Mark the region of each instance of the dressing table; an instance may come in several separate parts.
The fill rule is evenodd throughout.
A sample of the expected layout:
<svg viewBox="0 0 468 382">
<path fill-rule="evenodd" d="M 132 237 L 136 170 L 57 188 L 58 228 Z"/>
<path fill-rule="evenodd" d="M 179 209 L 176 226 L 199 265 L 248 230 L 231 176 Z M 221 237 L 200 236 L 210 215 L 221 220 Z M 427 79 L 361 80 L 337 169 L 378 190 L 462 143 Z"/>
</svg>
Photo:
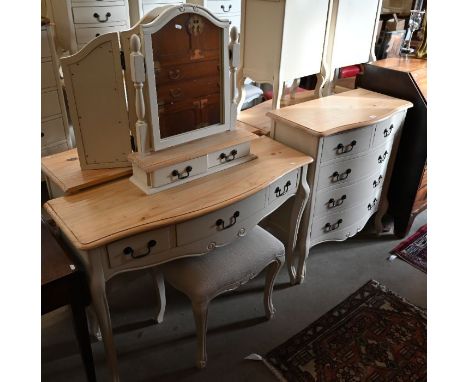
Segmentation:
<svg viewBox="0 0 468 382">
<path fill-rule="evenodd" d="M 89 284 L 93 304 L 100 326 L 108 362 L 114 381 L 118 380 L 117 358 L 112 333 L 112 326 L 106 294 L 106 282 L 117 274 L 156 266 L 181 257 L 202 255 L 243 236 L 266 216 L 277 209 L 288 200 L 293 200 L 286 253 L 288 268 L 294 273 L 297 266 L 293 256 L 299 224 L 309 193 L 309 187 L 306 180 L 308 164 L 312 162 L 312 158 L 267 137 L 260 137 L 252 142 L 252 150 L 257 159 L 155 194 L 146 195 L 126 178 L 88 189 L 78 193 L 50 200 L 45 205 L 45 209 L 59 227 L 64 237 L 76 251 L 76 255 L 81 259 L 89 276 Z"/>
</svg>

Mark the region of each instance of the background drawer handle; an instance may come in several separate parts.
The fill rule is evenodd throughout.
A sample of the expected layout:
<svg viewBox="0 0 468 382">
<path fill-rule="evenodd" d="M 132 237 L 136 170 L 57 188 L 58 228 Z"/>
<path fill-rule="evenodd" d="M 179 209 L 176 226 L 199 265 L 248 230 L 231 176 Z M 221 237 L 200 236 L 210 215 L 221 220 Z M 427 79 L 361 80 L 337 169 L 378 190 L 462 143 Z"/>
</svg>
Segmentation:
<svg viewBox="0 0 468 382">
<path fill-rule="evenodd" d="M 176 80 L 180 78 L 180 70 L 178 69 L 172 70 L 171 68 L 168 73 L 169 78 L 173 80 Z"/>
<path fill-rule="evenodd" d="M 41 138 L 44 137 L 45 134 L 42 132 L 41 133 Z"/>
<path fill-rule="evenodd" d="M 225 227 L 225 223 L 223 219 L 218 219 L 215 224 L 216 224 L 218 230 L 221 231 L 229 228 L 236 224 L 236 221 L 237 219 L 240 215 L 239 211 L 235 211 L 233 215 L 230 219 L 230 224 L 226 226 Z"/>
<path fill-rule="evenodd" d="M 340 174 L 339 172 L 335 171 L 332 175 L 332 182 L 337 182 L 341 180 L 345 180 L 351 172 L 351 169 L 347 169 L 346 171 Z"/>
<path fill-rule="evenodd" d="M 104 20 L 101 19 L 99 14 L 98 13 L 94 13 L 93 16 L 95 18 L 99 21 L 97 22 L 103 23 L 107 22 L 111 16 L 111 13 L 109 12 L 107 12 L 105 16 L 106 16 L 106 19 Z"/>
<path fill-rule="evenodd" d="M 221 8 L 225 13 L 230 12 L 230 11 L 232 7 L 231 3 L 228 8 L 228 10 L 226 10 L 224 5 L 221 5 Z"/>
<path fill-rule="evenodd" d="M 173 177 L 177 176 L 179 180 L 180 179 L 184 179 L 189 177 L 190 176 L 190 172 L 193 170 L 192 166 L 186 166 L 184 173 L 185 171 L 186 175 L 184 175 L 177 170 L 173 170 L 171 174 L 172 174 Z"/>
<path fill-rule="evenodd" d="M 332 198 L 328 201 L 327 205 L 329 209 L 337 207 L 343 204 L 343 203 L 347 196 L 345 195 L 342 196 L 342 197 L 336 200 Z"/>
<path fill-rule="evenodd" d="M 354 139 L 351 143 L 345 146 L 344 145 L 340 143 L 336 148 L 336 154 L 338 155 L 346 153 L 351 152 L 356 144 L 357 143 Z"/>
<path fill-rule="evenodd" d="M 153 240 L 150 240 L 147 244 L 147 251 L 139 255 L 135 255 L 134 250 L 132 247 L 125 247 L 123 251 L 123 254 L 127 256 L 129 255 L 133 258 L 136 259 L 144 257 L 151 253 L 151 249 L 157 245 L 157 241 Z"/>
<path fill-rule="evenodd" d="M 390 129 L 384 129 L 383 133 L 384 137 L 389 137 L 387 136 L 391 135 L 392 130 L 394 126 L 392 125 L 388 128 Z"/>
<path fill-rule="evenodd" d="M 388 151 L 384 151 L 386 152 L 384 154 L 379 156 L 378 159 L 378 163 L 380 164 L 384 162 L 387 157 L 388 153 Z"/>
<path fill-rule="evenodd" d="M 275 191 L 276 197 L 280 197 L 287 193 L 289 188 L 290 185 L 291 187 L 291 182 L 288 180 L 284 186 L 283 189 L 282 193 L 281 190 L 279 186 L 277 187 L 276 187 Z"/>
<path fill-rule="evenodd" d="M 336 223 L 332 224 L 331 223 L 327 223 L 324 228 L 325 232 L 330 232 L 339 228 L 340 224 L 342 223 L 342 219 L 339 219 Z"/>
<path fill-rule="evenodd" d="M 95 36 L 96 37 L 100 36 L 101 34 L 100 33 L 96 33 Z"/>
<path fill-rule="evenodd" d="M 219 155 L 219 159 L 222 161 L 223 159 L 225 162 L 229 162 L 235 159 L 235 158 L 238 153 L 239 152 L 235 149 L 233 149 L 228 155 L 224 153 L 224 152 Z"/>
<path fill-rule="evenodd" d="M 372 210 L 373 206 L 374 208 L 378 200 L 376 199 L 378 198 L 374 198 L 373 202 L 368 204 L 367 208 L 368 208 L 369 211 Z"/>
<path fill-rule="evenodd" d="M 381 182 L 383 178 L 381 174 L 376 181 L 375 179 L 373 182 L 373 188 L 376 188 Z"/>
<path fill-rule="evenodd" d="M 169 90 L 170 94 L 173 98 L 180 98 L 182 95 L 182 90 L 179 88 L 175 89 L 171 89 Z"/>
</svg>

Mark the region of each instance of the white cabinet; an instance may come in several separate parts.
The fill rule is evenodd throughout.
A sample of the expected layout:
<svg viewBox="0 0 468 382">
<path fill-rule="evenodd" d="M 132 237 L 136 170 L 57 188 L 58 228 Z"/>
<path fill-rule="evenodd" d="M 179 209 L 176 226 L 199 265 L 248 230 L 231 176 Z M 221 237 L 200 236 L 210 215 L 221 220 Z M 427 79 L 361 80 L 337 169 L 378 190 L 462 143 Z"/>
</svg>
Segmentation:
<svg viewBox="0 0 468 382">
<path fill-rule="evenodd" d="M 48 24 L 41 26 L 41 141 L 42 155 L 48 155 L 69 149 L 68 136 L 68 121 L 61 84 L 58 71 L 58 64 L 53 42 L 53 31 L 51 25 Z"/>
<path fill-rule="evenodd" d="M 169 5 L 181 4 L 187 2 L 184 0 L 129 0 L 130 18 L 131 26 L 134 26 L 142 17 L 153 9 L 159 7 Z"/>
<path fill-rule="evenodd" d="M 116 32 L 129 29 L 130 23 L 128 0 L 50 0 L 51 9 L 50 11 L 52 19 L 56 25 L 57 41 L 60 47 L 71 54 L 75 53 L 94 38 L 106 33 L 112 32 Z"/>
<path fill-rule="evenodd" d="M 308 168 L 308 181 L 311 191 L 310 201 L 304 213 L 302 237 L 307 237 L 301 242 L 310 244 L 300 250 L 301 256 L 298 283 L 304 276 L 302 269 L 310 247 L 325 241 L 335 240 L 339 241 L 347 239 L 360 231 L 372 215 L 377 212 L 375 221 L 378 232 L 382 228 L 380 220 L 387 208 L 386 194 L 401 130 L 408 108 L 412 106 L 410 102 L 390 97 L 362 89 L 357 89 L 314 100 L 272 111 L 267 114 L 273 121 L 272 138 L 307 154 L 317 159 Z M 286 214 L 271 217 L 271 226 L 276 227 L 287 226 Z"/>
</svg>

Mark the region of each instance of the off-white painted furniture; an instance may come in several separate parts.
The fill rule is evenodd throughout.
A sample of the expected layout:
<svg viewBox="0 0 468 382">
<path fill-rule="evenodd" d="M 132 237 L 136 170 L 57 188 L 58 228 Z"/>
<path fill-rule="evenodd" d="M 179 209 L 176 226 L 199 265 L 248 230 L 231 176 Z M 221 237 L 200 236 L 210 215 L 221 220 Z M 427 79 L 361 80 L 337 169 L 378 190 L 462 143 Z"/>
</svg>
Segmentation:
<svg viewBox="0 0 468 382">
<path fill-rule="evenodd" d="M 283 88 L 283 82 L 297 79 L 304 76 L 320 72 L 327 28 L 327 17 L 331 0 L 242 0 L 241 35 L 241 62 L 238 75 L 239 105 L 242 105 L 244 80 L 247 76 L 258 83 L 268 83 L 273 84 L 273 109 L 279 109 Z M 299 84 L 296 80 L 295 85 Z"/>
<path fill-rule="evenodd" d="M 301 283 L 305 276 L 305 261 L 311 247 L 325 241 L 342 241 L 356 234 L 361 230 L 372 215 L 377 212 L 375 221 L 378 233 L 382 229 L 381 219 L 388 206 L 386 196 L 402 125 L 408 108 L 413 107 L 411 102 L 383 95 L 362 89 L 357 89 L 346 92 L 314 100 L 272 111 L 267 114 L 274 122 L 271 135 L 274 139 L 318 159 L 308 167 L 308 180 L 311 190 L 311 197 L 304 213 L 298 245 L 299 258 L 298 273 L 291 278 L 291 282 Z M 280 211 L 267 222 L 281 234 L 281 226 L 287 226 L 288 206 Z"/>
<path fill-rule="evenodd" d="M 290 270 L 295 273 L 296 264 L 293 255 L 300 219 L 309 195 L 309 187 L 306 181 L 307 165 L 312 162 L 312 158 L 267 137 L 262 137 L 252 141 L 252 151 L 258 158 L 241 166 L 235 166 L 224 171 L 222 176 L 214 174 L 153 195 L 145 195 L 127 179 L 120 180 L 86 190 L 76 194 L 51 200 L 45 204 L 45 208 L 84 263 L 89 276 L 90 291 L 102 334 L 108 362 L 114 381 L 118 380 L 117 360 L 106 294 L 106 281 L 119 273 L 156 266 L 178 258 L 204 254 L 244 236 L 265 217 L 295 195 L 288 226 L 290 230 L 286 248 L 286 261 Z"/>
<path fill-rule="evenodd" d="M 56 25 L 57 40 L 58 44 L 63 50 L 73 54 L 78 51 L 89 42 L 95 38 L 106 33 L 119 31 L 128 29 L 130 24 L 128 4 L 128 0 L 47 0 L 50 4 L 49 15 Z"/>
<path fill-rule="evenodd" d="M 69 149 L 68 124 L 68 119 L 58 69 L 58 61 L 55 49 L 54 42 L 53 28 L 46 22 L 41 28 L 41 150 L 42 156 L 48 155 Z"/>
<path fill-rule="evenodd" d="M 138 23 L 139 20 L 146 14 L 155 8 L 168 5 L 181 4 L 185 3 L 187 0 L 128 0 L 130 13 L 130 17 L 131 27 Z"/>
<path fill-rule="evenodd" d="M 262 270 L 266 269 L 264 296 L 264 304 L 265 314 L 268 319 L 272 318 L 275 311 L 272 301 L 272 292 L 276 277 L 284 261 L 285 247 L 280 241 L 259 226 L 255 226 L 245 237 L 225 247 L 219 248 L 204 256 L 181 259 L 167 263 L 161 267 L 164 279 L 177 289 L 183 293 L 191 300 L 197 335 L 197 367 L 202 368 L 206 366 L 207 359 L 206 348 L 206 337 L 208 310 L 208 306 L 211 300 L 221 294 L 235 289 L 258 275 Z"/>
<path fill-rule="evenodd" d="M 231 26 L 235 26 L 239 31 L 241 27 L 241 0 L 187 0 L 187 3 L 197 4 L 206 8 L 210 10 L 216 16 L 221 19 L 226 19 L 230 21 Z"/>
</svg>

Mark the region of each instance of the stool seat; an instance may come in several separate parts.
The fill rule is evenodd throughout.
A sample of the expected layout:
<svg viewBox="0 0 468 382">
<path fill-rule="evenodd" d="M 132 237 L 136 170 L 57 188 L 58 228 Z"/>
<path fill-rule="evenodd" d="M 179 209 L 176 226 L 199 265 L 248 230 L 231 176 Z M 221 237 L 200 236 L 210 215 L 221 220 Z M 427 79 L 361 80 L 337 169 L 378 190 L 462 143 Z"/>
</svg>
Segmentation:
<svg viewBox="0 0 468 382">
<path fill-rule="evenodd" d="M 235 289 L 256 276 L 264 269 L 268 267 L 266 277 L 264 297 L 265 312 L 267 317 L 271 318 L 274 313 L 271 297 L 274 281 L 284 261 L 285 247 L 280 241 L 259 226 L 255 226 L 245 237 L 241 238 L 226 246 L 218 248 L 210 253 L 201 256 L 184 258 L 167 263 L 161 269 L 165 279 L 174 287 L 190 298 L 197 327 L 198 347 L 198 356 L 197 367 L 204 367 L 206 363 L 206 329 L 207 311 L 210 300 L 222 293 Z"/>
</svg>

